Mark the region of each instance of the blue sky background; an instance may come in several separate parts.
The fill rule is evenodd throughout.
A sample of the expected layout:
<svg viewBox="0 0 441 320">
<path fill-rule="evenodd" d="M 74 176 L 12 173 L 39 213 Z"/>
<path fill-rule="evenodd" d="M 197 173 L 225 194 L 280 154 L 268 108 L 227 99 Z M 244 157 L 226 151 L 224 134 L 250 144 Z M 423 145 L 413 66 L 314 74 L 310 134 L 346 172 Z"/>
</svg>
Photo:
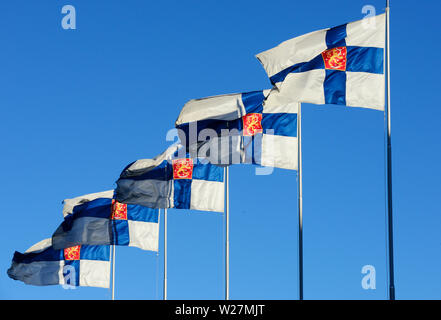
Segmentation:
<svg viewBox="0 0 441 320">
<path fill-rule="evenodd" d="M 3 1 L 0 5 L 0 103 L 2 114 L 0 149 L 0 197 L 2 220 L 0 227 L 0 299 L 110 299 L 110 290 L 95 288 L 64 290 L 61 286 L 31 287 L 10 279 L 6 276 L 14 250 L 23 251 L 35 243 L 50 236 L 62 220 L 62 200 L 84 194 L 111 189 L 121 170 L 132 160 L 154 157 L 170 144 L 165 139 L 186 100 L 212 95 L 270 88 L 270 82 L 254 55 L 294 36 L 362 18 L 362 6 L 375 5 L 378 14 L 384 12 L 384 0 L 308 1 L 129 1 Z M 384 143 L 384 116 L 382 112 L 333 106 L 303 105 L 304 227 L 304 299 L 387 299 L 387 278 Z M 439 25 L 440 2 L 431 1 L 422 6 L 414 1 L 392 1 L 391 24 L 392 118 L 396 284 L 397 299 L 441 299 L 440 131 L 439 84 L 439 60 L 441 48 Z M 295 172 L 277 169 L 270 176 L 255 176 L 255 166 L 233 166 L 230 171 L 231 245 L 231 299 L 297 299 L 297 188 Z M 224 299 L 224 214 L 169 210 L 169 299 Z M 116 298 L 121 299 L 162 299 L 162 246 L 159 254 L 126 247 L 117 247 Z M 61 8 L 67 4 L 76 6 L 77 30 L 63 30 Z M 361 268 L 368 264 L 376 267 L 377 290 L 363 290 Z"/>
</svg>

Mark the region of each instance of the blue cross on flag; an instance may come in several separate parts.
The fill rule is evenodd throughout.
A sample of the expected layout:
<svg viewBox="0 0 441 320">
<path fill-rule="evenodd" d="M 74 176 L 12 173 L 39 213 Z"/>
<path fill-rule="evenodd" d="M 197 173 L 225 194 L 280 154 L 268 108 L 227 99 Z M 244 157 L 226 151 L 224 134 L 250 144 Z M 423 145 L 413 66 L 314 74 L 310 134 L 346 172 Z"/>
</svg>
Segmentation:
<svg viewBox="0 0 441 320">
<path fill-rule="evenodd" d="M 158 251 L 159 231 L 159 210 L 136 205 L 129 205 L 117 202 L 113 197 L 115 195 L 113 190 L 102 192 L 89 194 L 71 199 L 65 199 L 63 211 L 64 220 L 56 230 L 52 237 L 52 246 L 56 249 L 61 249 L 79 245 L 115 245 L 137 247 L 144 250 L 154 251 Z"/>
<path fill-rule="evenodd" d="M 274 48 L 263 52 L 256 56 L 262 64 L 272 83 L 279 88 L 280 94 L 300 102 L 319 104 L 333 104 L 384 110 L 385 100 L 384 58 L 385 38 L 385 14 L 383 14 L 347 24 L 306 34 L 286 41 Z"/>
<path fill-rule="evenodd" d="M 175 124 L 182 144 L 184 144 L 191 154 L 196 153 L 217 165 L 227 165 L 243 163 L 255 164 L 268 167 L 274 167 L 286 169 L 297 170 L 297 103 L 280 96 L 277 87 L 270 90 L 262 90 L 244 93 L 228 94 L 191 100 L 185 104 Z"/>
<path fill-rule="evenodd" d="M 213 165 L 204 159 L 190 156 L 180 144 L 176 143 L 169 147 L 165 152 L 152 159 L 140 159 L 127 166 L 120 175 L 115 192 L 115 198 L 118 202 L 130 205 L 140 205 L 152 208 L 170 208 L 220 212 L 224 212 L 224 193 L 225 189 L 223 168 Z"/>
<path fill-rule="evenodd" d="M 15 252 L 13 258 L 11 266 L 8 270 L 7 273 L 10 278 L 24 282 L 26 284 L 40 286 L 56 285 L 85 286 L 108 288 L 110 281 L 110 245 L 97 246 L 89 245 L 71 247 L 59 250 L 53 249 L 51 238 L 39 242 L 31 247 L 25 253 Z"/>
</svg>

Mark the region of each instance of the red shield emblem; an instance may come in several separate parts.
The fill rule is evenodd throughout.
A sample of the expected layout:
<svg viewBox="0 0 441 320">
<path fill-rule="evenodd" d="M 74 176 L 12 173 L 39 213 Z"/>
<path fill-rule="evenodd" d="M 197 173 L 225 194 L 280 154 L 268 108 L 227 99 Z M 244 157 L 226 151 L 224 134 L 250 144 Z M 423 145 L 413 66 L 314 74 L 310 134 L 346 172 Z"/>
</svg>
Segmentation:
<svg viewBox="0 0 441 320">
<path fill-rule="evenodd" d="M 115 200 L 112 200 L 111 212 L 111 216 L 110 218 L 114 220 L 127 220 L 127 204 L 120 203 Z"/>
<path fill-rule="evenodd" d="M 173 178 L 176 179 L 192 179 L 193 165 L 193 159 L 177 159 L 172 161 L 173 169 Z"/>
<path fill-rule="evenodd" d="M 256 134 L 257 133 L 261 133 L 263 132 L 262 123 L 261 125 L 262 118 L 262 114 L 260 113 L 251 113 L 244 116 L 243 117 L 243 135 L 246 136 L 252 136 Z"/>
<path fill-rule="evenodd" d="M 67 260 L 80 260 L 80 250 L 81 246 L 80 245 L 64 249 L 64 259 Z"/>
<path fill-rule="evenodd" d="M 322 53 L 323 61 L 324 59 L 325 68 L 329 70 L 335 70 L 344 71 L 346 70 L 347 58 L 347 48 L 345 47 L 337 47 L 325 51 Z"/>
</svg>

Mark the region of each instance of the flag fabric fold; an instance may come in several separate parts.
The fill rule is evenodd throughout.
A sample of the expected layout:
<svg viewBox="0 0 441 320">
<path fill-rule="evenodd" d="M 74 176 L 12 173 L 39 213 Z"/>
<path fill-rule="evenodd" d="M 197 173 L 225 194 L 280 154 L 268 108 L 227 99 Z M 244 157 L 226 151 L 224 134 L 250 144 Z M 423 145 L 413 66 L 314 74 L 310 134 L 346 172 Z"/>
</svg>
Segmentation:
<svg viewBox="0 0 441 320">
<path fill-rule="evenodd" d="M 106 245 L 102 246 L 76 246 L 59 250 L 55 250 L 52 246 L 52 242 L 50 238 L 40 242 L 28 249 L 25 253 L 15 252 L 13 258 L 11 266 L 7 272 L 8 276 L 13 279 L 22 281 L 26 284 L 39 286 L 56 285 L 85 286 L 109 288 L 110 280 L 110 246 Z"/>
<path fill-rule="evenodd" d="M 260 53 L 256 56 L 263 66 L 273 84 L 279 88 L 281 94 L 300 102 L 319 104 L 334 104 L 384 110 L 385 102 L 384 56 L 385 40 L 385 14 L 382 14 L 332 28 L 313 32 L 285 41 L 274 48 Z"/>
<path fill-rule="evenodd" d="M 118 179 L 115 194 L 116 200 L 121 203 L 141 205 L 154 208 L 169 208 L 224 212 L 224 176 L 223 169 L 212 164 L 202 158 L 192 158 L 180 144 L 174 144 L 163 153 L 152 159 L 144 159 L 136 161 L 125 168 Z"/>
<path fill-rule="evenodd" d="M 297 102 L 280 95 L 277 87 L 270 90 L 264 90 L 235 94 L 230 94 L 192 100 L 185 104 L 175 124 L 181 141 L 192 154 L 196 154 L 207 159 L 212 163 L 218 165 L 228 165 L 242 163 L 249 163 L 265 166 L 297 170 Z"/>
<path fill-rule="evenodd" d="M 159 233 L 159 210 L 136 205 L 129 205 L 120 203 L 113 199 L 114 190 L 104 192 L 91 194 L 71 199 L 65 199 L 63 213 L 65 216 L 64 220 L 53 234 L 52 239 L 52 244 L 55 249 L 60 249 L 80 245 L 116 245 L 137 247 L 144 250 L 154 251 L 158 251 Z"/>
</svg>

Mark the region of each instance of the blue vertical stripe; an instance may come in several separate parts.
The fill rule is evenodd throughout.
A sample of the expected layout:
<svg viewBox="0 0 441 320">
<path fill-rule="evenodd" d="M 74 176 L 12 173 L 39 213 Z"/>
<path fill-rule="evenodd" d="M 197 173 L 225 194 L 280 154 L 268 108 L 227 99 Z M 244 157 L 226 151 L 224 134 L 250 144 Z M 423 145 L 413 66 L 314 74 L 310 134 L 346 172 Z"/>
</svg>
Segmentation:
<svg viewBox="0 0 441 320">
<path fill-rule="evenodd" d="M 190 209 L 191 189 L 191 184 L 192 180 L 190 179 L 178 179 L 180 180 L 175 180 L 173 181 L 174 185 L 174 207 L 178 209 Z"/>
<path fill-rule="evenodd" d="M 127 220 L 110 220 L 112 221 L 111 225 L 112 233 L 112 244 L 117 245 L 129 245 L 130 241 L 128 222 Z"/>
<path fill-rule="evenodd" d="M 70 268 L 67 268 L 63 269 L 63 276 L 65 281 L 64 284 L 74 286 L 80 286 L 80 280 L 79 282 L 80 276 L 80 260 L 66 260 L 65 262 L 65 266 L 69 266 L 73 267 L 73 270 L 70 270 Z M 74 274 L 71 273 L 74 272 Z"/>
<path fill-rule="evenodd" d="M 243 136 L 243 141 L 242 139 L 245 160 L 244 158 L 243 164 L 244 163 L 260 165 L 261 165 L 262 151 L 262 141 L 263 135 L 262 133 L 258 133 L 253 136 Z"/>
<path fill-rule="evenodd" d="M 346 105 L 346 72 L 339 71 L 335 70 L 326 70 L 326 75 L 325 79 L 324 84 L 325 104 L 329 104 Z"/>
<path fill-rule="evenodd" d="M 246 93 L 242 93 L 242 101 L 244 105 L 247 114 L 250 113 L 260 113 L 264 110 L 263 109 L 262 103 L 264 99 L 265 98 L 262 90 L 258 91 L 255 91 Z"/>
<path fill-rule="evenodd" d="M 346 42 L 345 39 L 347 36 L 347 32 L 346 30 L 347 24 L 344 24 L 339 26 L 329 29 L 326 34 L 326 44 L 328 48 L 328 49 L 336 47 L 339 47 L 346 46 Z"/>
</svg>

